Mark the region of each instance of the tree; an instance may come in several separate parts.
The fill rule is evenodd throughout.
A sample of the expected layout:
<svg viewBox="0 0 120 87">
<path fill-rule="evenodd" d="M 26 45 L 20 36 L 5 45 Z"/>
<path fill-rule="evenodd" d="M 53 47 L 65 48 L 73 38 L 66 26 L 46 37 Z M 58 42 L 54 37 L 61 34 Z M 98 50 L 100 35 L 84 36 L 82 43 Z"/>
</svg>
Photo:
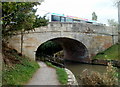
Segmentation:
<svg viewBox="0 0 120 87">
<path fill-rule="evenodd" d="M 115 0 L 115 4 L 118 8 L 118 41 L 120 44 L 120 0 Z"/>
<path fill-rule="evenodd" d="M 46 18 L 42 18 L 35 15 L 35 14 L 37 10 L 38 9 L 33 9 L 34 6 L 40 5 L 40 3 L 38 2 L 2 2 L 2 36 L 4 37 L 8 36 L 7 37 L 14 34 L 18 31 L 26 31 L 31 30 L 37 27 L 39 27 L 43 25 L 46 25 L 47 24 L 47 20 L 44 19 Z M 38 25 L 35 24 L 37 23 Z M 42 21 L 42 25 L 41 23 Z"/>
<path fill-rule="evenodd" d="M 119 36 L 118 41 L 120 44 L 120 0 L 118 3 L 118 24 L 119 22 L 118 29 L 118 36 L 119 34 L 118 38 Z"/>
<path fill-rule="evenodd" d="M 118 26 L 118 23 L 113 19 L 108 19 L 108 25 L 111 26 Z"/>
<path fill-rule="evenodd" d="M 120 1 L 120 0 L 114 0 L 114 4 L 117 6 Z"/>
<path fill-rule="evenodd" d="M 92 15 L 92 20 L 93 20 L 97 21 L 97 16 L 95 12 L 93 12 Z"/>
</svg>

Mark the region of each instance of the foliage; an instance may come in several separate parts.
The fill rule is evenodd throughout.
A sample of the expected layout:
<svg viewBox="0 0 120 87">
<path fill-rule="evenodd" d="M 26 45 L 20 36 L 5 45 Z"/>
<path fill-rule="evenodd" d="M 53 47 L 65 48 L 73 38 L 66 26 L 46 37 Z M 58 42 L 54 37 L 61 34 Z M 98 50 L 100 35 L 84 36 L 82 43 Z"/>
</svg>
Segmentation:
<svg viewBox="0 0 120 87">
<path fill-rule="evenodd" d="M 120 73 L 119 73 L 118 74 L 118 81 L 120 84 Z M 118 72 L 120 72 L 120 70 L 118 71 Z"/>
<path fill-rule="evenodd" d="M 53 64 L 49 62 L 45 62 L 47 65 L 56 69 L 57 67 L 53 65 Z"/>
<path fill-rule="evenodd" d="M 93 12 L 92 15 L 92 20 L 93 20 L 97 21 L 97 16 L 95 12 Z"/>
<path fill-rule="evenodd" d="M 118 24 L 114 19 L 108 19 L 108 22 L 109 26 L 116 26 L 117 28 Z"/>
<path fill-rule="evenodd" d="M 3 73 L 3 85 L 23 85 L 32 77 L 34 73 L 39 67 L 39 66 L 36 62 L 32 61 L 29 61 L 25 59 L 24 63 L 22 64 L 16 64 L 15 67 L 14 67 L 11 69 L 6 69 Z"/>
<path fill-rule="evenodd" d="M 43 49 L 45 49 L 51 47 L 53 48 L 56 47 L 60 46 L 56 43 L 52 41 L 48 41 L 44 43 L 41 47 Z"/>
<path fill-rule="evenodd" d="M 115 0 L 114 3 L 117 7 L 118 3 L 120 3 L 120 0 Z"/>
<path fill-rule="evenodd" d="M 120 57 L 118 51 L 119 53 L 119 50 L 120 44 L 119 43 L 112 45 L 112 46 L 104 51 L 99 53 L 95 56 L 94 55 L 93 59 L 97 59 L 110 60 L 116 60 L 120 61 Z"/>
<path fill-rule="evenodd" d="M 2 74 L 3 72 L 2 76 L 3 80 L 3 85 L 23 85 L 31 78 L 33 74 L 39 67 L 39 65 L 34 61 L 29 59 L 29 58 L 18 53 L 16 50 L 8 48 L 8 47 L 3 46 L 3 58 L 4 56 L 3 61 L 3 70 Z"/>
<path fill-rule="evenodd" d="M 64 57 L 64 53 L 63 50 L 55 53 L 54 52 L 54 57 L 63 58 Z"/>
<path fill-rule="evenodd" d="M 57 72 L 58 79 L 61 84 L 67 84 L 68 78 L 68 76 L 65 70 L 62 68 L 57 67 L 51 64 L 50 62 L 46 62 L 47 65 L 56 69 L 56 74 Z"/>
<path fill-rule="evenodd" d="M 46 20 L 43 18 L 36 16 L 35 14 L 37 10 L 38 9 L 33 9 L 34 6 L 40 5 L 40 3 L 38 2 L 2 2 L 2 34 L 5 38 L 5 36 L 9 36 L 14 34 L 18 31 L 26 31 L 34 29 L 34 28 L 42 26 L 47 24 L 47 20 Z"/>
<path fill-rule="evenodd" d="M 85 70 L 83 72 L 81 76 L 80 74 L 80 79 L 82 83 L 83 87 L 86 86 L 90 85 L 92 87 L 112 87 L 110 86 L 115 87 L 116 87 L 117 84 L 118 86 L 118 73 L 116 68 L 111 65 L 111 63 L 108 63 L 108 65 L 106 69 L 107 71 L 105 73 L 101 74 L 98 72 L 93 71 L 89 72 L 91 71 Z"/>
<path fill-rule="evenodd" d="M 45 17 L 41 18 L 43 17 L 36 16 L 36 19 L 34 23 L 33 22 L 33 26 L 34 28 L 42 26 L 47 26 L 48 22 L 47 24 L 48 20 L 45 19 Z"/>
<path fill-rule="evenodd" d="M 62 47 L 58 44 L 52 41 L 48 41 L 44 43 L 38 48 L 37 53 L 39 54 L 36 54 L 37 56 L 42 57 L 43 55 L 43 57 L 47 55 L 48 56 L 49 55 L 50 56 L 59 51 L 62 50 Z M 38 53 L 38 51 L 39 51 L 39 52 Z"/>
<path fill-rule="evenodd" d="M 57 71 L 58 79 L 60 82 L 60 83 L 65 84 L 67 84 L 68 76 L 65 70 L 61 68 L 57 68 L 56 73 Z"/>
</svg>

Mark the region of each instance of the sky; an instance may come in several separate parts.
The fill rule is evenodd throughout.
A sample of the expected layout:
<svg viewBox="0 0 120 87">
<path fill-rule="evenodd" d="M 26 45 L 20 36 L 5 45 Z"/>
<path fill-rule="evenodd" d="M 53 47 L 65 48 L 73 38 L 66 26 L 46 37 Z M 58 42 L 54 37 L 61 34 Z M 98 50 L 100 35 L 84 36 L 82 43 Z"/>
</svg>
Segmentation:
<svg viewBox="0 0 120 87">
<path fill-rule="evenodd" d="M 82 18 L 89 19 L 91 20 L 92 18 L 92 13 L 95 12 L 98 18 L 99 19 L 97 19 L 99 23 L 107 24 L 108 23 L 107 20 L 110 19 L 115 19 L 115 21 L 118 21 L 118 10 L 116 6 L 114 6 L 114 0 L 44 0 L 44 2 L 42 2 L 40 6 L 37 6 L 38 9 L 36 14 L 42 16 L 49 12 L 51 13 L 55 13 L 68 15 Z"/>
</svg>

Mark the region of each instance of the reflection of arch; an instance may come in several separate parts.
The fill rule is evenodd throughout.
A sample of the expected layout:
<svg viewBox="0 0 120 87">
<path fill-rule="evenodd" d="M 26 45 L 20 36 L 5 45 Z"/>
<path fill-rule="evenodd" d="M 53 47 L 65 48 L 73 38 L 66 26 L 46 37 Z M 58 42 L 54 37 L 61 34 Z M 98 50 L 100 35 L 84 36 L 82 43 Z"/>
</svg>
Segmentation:
<svg viewBox="0 0 120 87">
<path fill-rule="evenodd" d="M 88 50 L 85 45 L 77 40 L 69 38 L 63 37 L 57 37 L 59 38 L 55 38 L 48 41 L 52 41 L 56 43 L 60 44 L 60 45 L 62 48 L 64 52 L 64 59 L 68 60 L 77 61 L 81 61 L 87 58 L 88 58 L 89 54 L 88 55 Z M 37 49 L 36 53 L 37 55 L 39 51 L 40 49 L 41 44 Z M 59 51 L 61 50 L 60 48 Z"/>
</svg>

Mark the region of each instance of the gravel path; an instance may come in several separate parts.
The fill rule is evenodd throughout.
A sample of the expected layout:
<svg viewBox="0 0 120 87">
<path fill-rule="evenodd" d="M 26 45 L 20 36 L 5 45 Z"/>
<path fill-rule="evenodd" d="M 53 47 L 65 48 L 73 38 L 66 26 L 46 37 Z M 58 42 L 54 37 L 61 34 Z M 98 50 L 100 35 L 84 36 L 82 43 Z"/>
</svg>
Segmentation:
<svg viewBox="0 0 120 87">
<path fill-rule="evenodd" d="M 38 62 L 39 66 L 40 64 L 40 69 L 38 69 L 38 70 L 33 76 L 31 79 L 26 85 L 60 85 L 59 81 L 57 79 L 56 70 L 54 68 L 48 67 L 45 63 L 41 62 Z"/>
</svg>

